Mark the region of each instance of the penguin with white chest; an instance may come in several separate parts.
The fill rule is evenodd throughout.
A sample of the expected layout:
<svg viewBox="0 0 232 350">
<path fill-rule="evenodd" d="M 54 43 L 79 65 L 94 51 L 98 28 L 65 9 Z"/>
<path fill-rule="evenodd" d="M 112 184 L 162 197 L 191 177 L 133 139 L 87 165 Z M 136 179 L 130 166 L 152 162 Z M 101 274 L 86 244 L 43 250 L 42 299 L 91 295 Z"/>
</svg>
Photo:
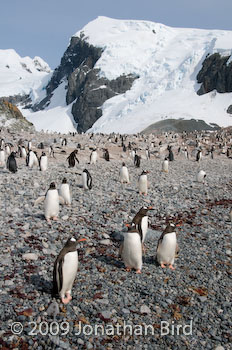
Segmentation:
<svg viewBox="0 0 232 350">
<path fill-rule="evenodd" d="M 0 150 L 0 167 L 1 167 L 5 168 L 6 162 L 5 151 L 2 147 Z"/>
<path fill-rule="evenodd" d="M 128 231 L 124 233 L 124 240 L 120 247 L 120 254 L 122 258 L 125 265 L 126 269 L 128 272 L 132 269 L 136 269 L 136 273 L 141 273 L 142 265 L 142 238 L 139 232 L 138 231 L 135 227 L 135 225 L 127 225 L 128 227 Z"/>
<path fill-rule="evenodd" d="M 45 214 L 44 214 L 47 221 L 48 222 L 50 222 L 50 219 L 57 220 L 58 220 L 59 208 L 59 203 L 60 201 L 63 205 L 64 203 L 63 197 L 59 196 L 58 191 L 54 182 L 52 182 L 45 196 L 42 196 L 37 199 L 34 204 L 34 206 L 38 204 L 43 201 L 44 201 L 44 210 Z"/>
<path fill-rule="evenodd" d="M 120 170 L 120 181 L 122 184 L 125 183 L 130 183 L 129 178 L 129 174 L 128 169 L 125 164 L 123 161 L 122 166 Z"/>
<path fill-rule="evenodd" d="M 88 170 L 86 169 L 84 169 L 82 173 L 82 183 L 83 189 L 87 190 L 91 190 L 92 188 L 92 178 Z"/>
<path fill-rule="evenodd" d="M 148 192 L 148 185 L 147 174 L 150 172 L 143 170 L 140 176 L 139 175 L 138 183 L 139 193 L 140 195 L 144 194 L 146 196 Z"/>
<path fill-rule="evenodd" d="M 53 275 L 53 284 L 52 295 L 54 296 L 59 295 L 61 299 L 62 303 L 67 304 L 71 301 L 72 298 L 71 293 L 72 287 L 77 274 L 78 266 L 78 254 L 76 246 L 78 242 L 86 240 L 87 239 L 81 239 L 77 241 L 74 237 L 68 239 L 68 240 L 56 259 L 54 264 Z"/>
<path fill-rule="evenodd" d="M 205 171 L 201 170 L 197 173 L 196 177 L 196 181 L 199 182 L 204 182 L 204 181 L 206 177 L 206 175 Z"/>
<path fill-rule="evenodd" d="M 175 229 L 175 225 L 171 223 L 169 224 L 168 224 L 158 241 L 156 256 L 158 263 L 162 266 L 160 267 L 165 268 L 167 264 L 168 265 L 170 269 L 174 270 L 175 269 L 173 266 L 177 249 L 177 242 Z"/>
<path fill-rule="evenodd" d="M 95 165 L 97 161 L 98 157 L 97 150 L 95 149 L 91 152 L 90 157 L 90 164 L 94 164 Z"/>
<path fill-rule="evenodd" d="M 166 157 L 163 162 L 162 165 L 162 171 L 166 173 L 168 173 L 169 166 L 169 162 L 167 157 Z"/>
<path fill-rule="evenodd" d="M 59 195 L 63 198 L 64 202 L 64 204 L 69 205 L 71 205 L 71 197 L 69 185 L 66 178 L 63 178 L 62 183 L 59 190 Z"/>
<path fill-rule="evenodd" d="M 45 171 L 47 170 L 48 160 L 47 156 L 46 156 L 45 152 L 42 152 L 42 154 L 39 161 L 40 171 Z"/>
</svg>

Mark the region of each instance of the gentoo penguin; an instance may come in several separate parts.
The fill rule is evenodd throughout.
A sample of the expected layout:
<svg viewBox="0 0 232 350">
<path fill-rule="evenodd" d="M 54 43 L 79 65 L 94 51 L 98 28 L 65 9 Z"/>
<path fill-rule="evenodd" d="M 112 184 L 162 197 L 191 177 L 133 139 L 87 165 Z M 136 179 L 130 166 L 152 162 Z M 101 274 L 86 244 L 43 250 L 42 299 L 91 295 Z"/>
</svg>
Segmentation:
<svg viewBox="0 0 232 350">
<path fill-rule="evenodd" d="M 128 225 L 128 231 L 124 233 L 124 240 L 120 247 L 120 254 L 124 262 L 127 271 L 130 271 L 133 267 L 136 271 L 136 273 L 141 273 L 142 265 L 142 241 L 141 236 L 139 232 L 135 227 L 135 225 Z"/>
<path fill-rule="evenodd" d="M 196 181 L 199 182 L 203 182 L 206 176 L 206 175 L 205 171 L 201 170 L 197 173 L 196 177 Z"/>
<path fill-rule="evenodd" d="M 23 159 L 26 159 L 27 154 L 26 151 L 25 146 L 22 146 L 21 149 L 21 155 Z"/>
<path fill-rule="evenodd" d="M 69 164 L 69 168 L 71 168 L 75 166 L 75 162 L 76 160 L 79 164 L 79 161 L 77 157 L 76 156 L 76 155 L 78 152 L 77 148 L 76 150 L 75 150 L 72 152 L 70 154 L 67 158 Z"/>
<path fill-rule="evenodd" d="M 200 150 L 199 149 L 196 155 L 196 161 L 200 162 L 199 161 L 201 160 L 202 156 L 202 151 Z"/>
<path fill-rule="evenodd" d="M 130 183 L 129 178 L 129 174 L 128 169 L 123 161 L 122 166 L 120 170 L 120 182 L 123 183 Z"/>
<path fill-rule="evenodd" d="M 166 156 L 162 164 L 162 171 L 168 173 L 169 162 L 167 157 Z"/>
<path fill-rule="evenodd" d="M 50 145 L 49 148 L 48 152 L 49 156 L 55 158 L 54 150 L 52 145 Z"/>
<path fill-rule="evenodd" d="M 69 303 L 72 298 L 71 295 L 71 291 L 75 278 L 77 274 L 78 266 L 78 253 L 76 247 L 78 242 L 87 240 L 83 238 L 77 241 L 74 237 L 68 239 L 66 243 L 56 259 L 54 264 L 53 275 L 53 284 L 52 295 L 54 296 L 59 295 L 61 299 L 62 303 L 66 304 Z"/>
<path fill-rule="evenodd" d="M 131 225 L 134 225 L 135 227 L 139 232 L 141 236 L 142 242 L 143 243 L 145 239 L 147 233 L 148 227 L 148 211 L 150 210 L 154 210 L 154 208 L 150 206 L 149 207 L 145 207 L 145 206 L 141 208 L 140 209 L 134 217 L 132 221 Z"/>
<path fill-rule="evenodd" d="M 97 151 L 95 148 L 94 151 L 93 149 L 90 155 L 90 164 L 96 164 L 97 158 L 98 158 Z"/>
<path fill-rule="evenodd" d="M 87 190 L 91 190 L 92 188 L 92 178 L 88 170 L 86 169 L 84 169 L 82 173 L 82 183 L 83 189 Z"/>
<path fill-rule="evenodd" d="M 175 256 L 177 248 L 177 242 L 175 229 L 175 225 L 171 223 L 169 224 L 168 224 L 158 241 L 156 256 L 158 262 L 161 266 L 163 269 L 168 264 L 170 269 L 175 269 L 173 266 L 175 258 Z"/>
<path fill-rule="evenodd" d="M 6 162 L 5 153 L 4 149 L 0 149 L 0 167 L 5 167 L 6 163 L 5 165 Z"/>
<path fill-rule="evenodd" d="M 34 204 L 34 206 L 38 204 L 43 201 L 44 201 L 45 218 L 46 218 L 47 222 L 50 222 L 50 219 L 56 220 L 58 219 L 59 209 L 59 203 L 60 201 L 63 205 L 64 203 L 63 197 L 59 196 L 58 191 L 54 182 L 52 182 L 45 196 L 42 196 L 37 199 Z"/>
<path fill-rule="evenodd" d="M 16 157 L 16 153 L 14 152 L 12 152 L 9 156 L 7 160 L 7 168 L 10 172 L 15 173 L 17 172 L 17 165 L 15 157 Z"/>
<path fill-rule="evenodd" d="M 63 199 L 64 200 L 64 204 L 69 205 L 71 205 L 71 197 L 69 185 L 66 178 L 63 178 L 62 183 L 59 190 L 59 197 L 60 195 Z"/>
<path fill-rule="evenodd" d="M 149 160 L 150 158 L 150 151 L 148 147 L 145 152 L 146 156 L 146 159 Z"/>
<path fill-rule="evenodd" d="M 45 152 L 42 152 L 42 154 L 39 161 L 40 171 L 46 171 L 47 169 L 48 160 L 46 155 Z"/>
<path fill-rule="evenodd" d="M 28 141 L 28 151 L 32 150 L 32 142 L 30 141 Z"/>
<path fill-rule="evenodd" d="M 104 152 L 104 158 L 106 161 L 110 161 L 110 158 L 108 149 L 105 149 Z"/>
<path fill-rule="evenodd" d="M 189 159 L 189 155 L 186 147 L 184 150 L 184 154 L 186 159 Z"/>
<path fill-rule="evenodd" d="M 174 155 L 172 151 L 171 147 L 170 145 L 168 149 L 169 153 L 168 157 L 169 161 L 174 161 Z"/>
<path fill-rule="evenodd" d="M 147 177 L 148 171 L 144 171 L 144 169 L 139 177 L 138 184 L 139 190 L 139 194 L 142 194 L 147 195 L 148 189 L 148 182 Z"/>
<path fill-rule="evenodd" d="M 11 146 L 8 144 L 6 144 L 5 149 L 6 154 L 9 155 L 11 154 Z"/>
<path fill-rule="evenodd" d="M 27 155 L 26 160 L 26 164 L 29 168 L 33 168 L 33 166 L 38 166 L 39 164 L 39 163 L 36 153 L 31 150 L 30 150 Z"/>
<path fill-rule="evenodd" d="M 134 165 L 139 168 L 140 167 L 141 157 L 136 154 L 135 153 L 134 161 Z"/>
</svg>

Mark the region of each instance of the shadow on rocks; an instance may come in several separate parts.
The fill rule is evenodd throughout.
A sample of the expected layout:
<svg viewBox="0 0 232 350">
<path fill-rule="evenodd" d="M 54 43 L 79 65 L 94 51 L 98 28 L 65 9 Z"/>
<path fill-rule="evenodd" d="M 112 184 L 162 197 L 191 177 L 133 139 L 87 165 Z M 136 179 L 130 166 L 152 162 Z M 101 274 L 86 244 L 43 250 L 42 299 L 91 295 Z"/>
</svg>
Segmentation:
<svg viewBox="0 0 232 350">
<path fill-rule="evenodd" d="M 45 280 L 44 278 L 38 275 L 32 275 L 30 278 L 30 282 L 34 285 L 36 290 L 40 292 L 46 293 L 47 294 L 51 294 L 52 290 L 52 282 L 50 281 Z"/>
</svg>

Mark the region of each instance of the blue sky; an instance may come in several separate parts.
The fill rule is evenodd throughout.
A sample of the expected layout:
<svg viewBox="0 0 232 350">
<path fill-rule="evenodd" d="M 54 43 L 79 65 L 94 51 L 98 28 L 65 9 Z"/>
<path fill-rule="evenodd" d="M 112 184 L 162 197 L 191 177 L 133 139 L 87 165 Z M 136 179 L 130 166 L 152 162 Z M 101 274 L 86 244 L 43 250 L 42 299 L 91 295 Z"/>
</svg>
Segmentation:
<svg viewBox="0 0 232 350">
<path fill-rule="evenodd" d="M 59 64 L 62 56 L 68 45 L 71 36 L 89 22 L 99 16 L 106 16 L 119 19 L 136 19 L 147 20 L 162 23 L 169 26 L 178 27 L 186 27 L 208 29 L 219 29 L 232 30 L 232 23 L 231 19 L 232 7 L 232 0 L 123 0 L 39 0 L 1 0 L 0 39 L 0 49 L 15 49 L 20 56 L 41 56 L 53 69 Z"/>
</svg>

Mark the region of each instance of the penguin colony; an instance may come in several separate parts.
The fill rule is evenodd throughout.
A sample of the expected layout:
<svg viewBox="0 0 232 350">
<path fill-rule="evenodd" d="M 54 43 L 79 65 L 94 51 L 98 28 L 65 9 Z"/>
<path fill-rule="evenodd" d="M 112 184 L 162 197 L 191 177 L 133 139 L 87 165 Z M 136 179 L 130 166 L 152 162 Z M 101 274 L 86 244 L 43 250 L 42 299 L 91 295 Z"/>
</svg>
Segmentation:
<svg viewBox="0 0 232 350">
<path fill-rule="evenodd" d="M 133 166 L 143 169 L 138 169 L 137 192 L 143 204 L 131 221 L 126 223 L 127 231 L 123 232 L 124 239 L 119 248 L 119 252 L 127 271 L 135 270 L 138 275 L 142 272 L 144 245 L 149 225 L 148 214 L 152 219 L 152 213 L 156 208 L 149 205 L 145 206 L 143 202 L 149 191 L 149 184 L 148 180 L 150 176 L 150 182 L 155 181 L 150 172 L 146 168 L 153 158 L 160 159 L 160 170 L 166 175 L 171 169 L 169 162 L 174 162 L 176 158 L 182 157 L 189 161 L 196 161 L 196 182 L 203 183 L 207 178 L 206 172 L 198 166 L 203 167 L 204 156 L 210 156 L 212 160 L 212 150 L 229 158 L 231 143 L 227 145 L 227 152 L 221 143 L 225 142 L 215 135 L 206 137 L 215 143 L 209 147 L 203 147 L 206 136 L 195 134 L 191 135 L 191 141 L 195 135 L 198 139 L 191 147 L 188 143 L 188 135 L 184 133 L 180 136 L 170 133 L 167 139 L 174 145 L 158 143 L 156 137 L 139 135 L 130 136 L 114 135 L 107 139 L 102 135 L 87 135 L 83 136 L 73 135 L 68 142 L 66 138 L 61 140 L 61 146 L 56 147 L 56 143 L 36 147 L 30 139 L 27 144 L 18 146 L 17 152 L 17 145 L 7 144 L 2 138 L 0 146 L 0 167 L 8 169 L 12 176 L 17 176 L 18 167 L 17 162 L 21 157 L 20 167 L 25 163 L 29 170 L 38 169 L 45 174 L 49 169 L 49 162 L 60 162 L 55 156 L 64 153 L 69 164 L 63 169 L 71 168 L 70 171 L 74 171 L 78 167 L 83 169 L 81 176 L 83 190 L 90 191 L 94 186 L 94 180 L 90 173 L 91 169 L 87 169 L 88 165 L 101 166 L 102 159 L 109 162 L 118 156 L 118 181 L 124 186 L 130 184 L 129 169 Z M 62 302 L 66 305 L 72 298 L 71 293 L 78 268 L 78 261 L 77 244 L 86 238 L 70 237 L 58 255 L 54 263 L 52 295 L 60 297 Z M 65 170 L 65 176 L 60 184 L 54 181 L 50 182 L 45 194 L 34 201 L 34 206 L 44 201 L 44 216 L 47 222 L 51 225 L 51 220 L 58 221 L 60 210 L 60 204 L 69 206 L 73 205 L 70 186 L 67 178 L 69 173 Z M 174 271 L 175 258 L 178 248 L 176 232 L 178 225 L 175 224 L 175 220 L 170 219 L 159 238 L 154 256 L 162 269 L 167 267 Z M 101 159 L 99 155 L 98 147 L 94 147 L 103 140 L 104 151 Z M 140 137 L 146 145 L 144 149 L 137 148 Z M 110 153 L 111 145 L 118 148 L 118 152 Z M 74 140 L 78 147 L 73 149 L 68 148 L 68 144 L 74 144 Z M 81 159 L 81 151 L 85 151 L 86 159 Z M 198 146 L 200 138 L 203 146 Z M 43 150 L 38 158 L 38 150 Z M 232 221 L 232 209 L 229 214 Z M 80 153 L 80 160 L 76 157 Z M 122 142 L 119 146 L 119 138 Z"/>
</svg>

